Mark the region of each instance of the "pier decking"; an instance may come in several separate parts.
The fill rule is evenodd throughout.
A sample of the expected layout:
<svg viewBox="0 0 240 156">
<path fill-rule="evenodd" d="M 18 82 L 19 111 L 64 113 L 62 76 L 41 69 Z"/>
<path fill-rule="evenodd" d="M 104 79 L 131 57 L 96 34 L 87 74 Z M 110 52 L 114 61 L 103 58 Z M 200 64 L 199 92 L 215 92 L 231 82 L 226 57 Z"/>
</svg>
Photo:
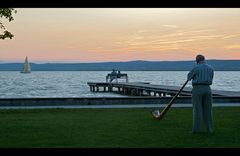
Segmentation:
<svg viewBox="0 0 240 156">
<path fill-rule="evenodd" d="M 130 96 L 157 96 L 162 97 L 169 96 L 173 96 L 178 92 L 181 87 L 182 86 L 178 86 L 158 85 L 154 85 L 147 83 L 136 82 L 122 83 L 117 83 L 99 82 L 88 82 L 89 88 L 90 86 L 90 91 L 95 92 L 102 92 L 100 91 L 107 92 L 113 92 Z M 240 92 L 228 91 L 216 90 L 212 90 L 212 95 L 215 96 L 234 97 L 236 97 L 240 96 Z M 191 96 L 191 87 L 185 87 L 181 93 L 180 92 L 179 96 Z"/>
</svg>

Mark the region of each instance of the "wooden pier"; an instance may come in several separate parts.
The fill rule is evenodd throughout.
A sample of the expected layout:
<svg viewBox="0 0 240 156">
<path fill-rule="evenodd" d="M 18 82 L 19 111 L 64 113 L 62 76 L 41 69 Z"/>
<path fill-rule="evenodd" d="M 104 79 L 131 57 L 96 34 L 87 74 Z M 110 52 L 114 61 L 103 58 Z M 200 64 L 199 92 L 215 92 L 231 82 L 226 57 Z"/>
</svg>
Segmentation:
<svg viewBox="0 0 240 156">
<path fill-rule="evenodd" d="M 182 86 L 178 86 L 158 85 L 154 85 L 147 83 L 136 82 L 122 83 L 117 83 L 99 82 L 88 82 L 87 84 L 89 85 L 91 93 L 92 92 L 112 92 L 130 96 L 156 96 L 160 97 L 173 96 L 178 92 L 181 87 Z M 237 97 L 240 96 L 240 92 L 229 91 L 213 90 L 212 91 L 212 95 L 215 96 L 233 97 Z M 191 96 L 191 92 L 192 88 L 190 87 L 185 87 L 179 96 Z"/>
</svg>

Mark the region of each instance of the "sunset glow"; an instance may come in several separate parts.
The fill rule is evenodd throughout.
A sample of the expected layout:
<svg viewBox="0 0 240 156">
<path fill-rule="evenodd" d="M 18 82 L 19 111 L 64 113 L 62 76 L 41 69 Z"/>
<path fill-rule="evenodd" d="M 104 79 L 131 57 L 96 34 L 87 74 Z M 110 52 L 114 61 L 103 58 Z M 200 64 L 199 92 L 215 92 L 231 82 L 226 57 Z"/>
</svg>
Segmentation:
<svg viewBox="0 0 240 156">
<path fill-rule="evenodd" d="M 207 59 L 240 59 L 240 8 L 16 8 L 18 14 L 14 14 L 14 21 L 11 22 L 3 21 L 7 29 L 15 35 L 13 39 L 0 40 L 0 60 L 7 60 L 11 61 L 24 60 L 25 56 L 28 56 L 30 62 L 39 61 L 54 62 L 58 61 L 73 62 L 97 62 L 120 61 L 143 60 L 155 61 L 172 60 L 193 60 L 198 53 L 205 55 Z"/>
</svg>

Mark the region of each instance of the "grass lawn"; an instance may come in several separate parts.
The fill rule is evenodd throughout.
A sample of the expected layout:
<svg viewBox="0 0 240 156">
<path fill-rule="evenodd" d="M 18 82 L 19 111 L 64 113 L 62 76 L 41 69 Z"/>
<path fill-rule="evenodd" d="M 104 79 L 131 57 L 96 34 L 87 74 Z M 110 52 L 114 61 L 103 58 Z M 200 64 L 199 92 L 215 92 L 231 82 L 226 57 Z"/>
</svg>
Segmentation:
<svg viewBox="0 0 240 156">
<path fill-rule="evenodd" d="M 126 109 L 32 109 L 0 110 L 0 147 L 42 147 L 57 147 L 100 148 L 110 148 L 114 147 L 135 148 L 163 148 L 184 147 L 188 148 L 193 147 L 240 147 L 240 107 L 219 107 L 214 109 L 214 134 L 208 134 L 204 133 L 200 134 L 194 134 L 190 133 L 192 126 L 192 108 L 171 108 L 162 121 L 154 120 L 150 114 L 150 109 L 146 108 Z"/>
</svg>

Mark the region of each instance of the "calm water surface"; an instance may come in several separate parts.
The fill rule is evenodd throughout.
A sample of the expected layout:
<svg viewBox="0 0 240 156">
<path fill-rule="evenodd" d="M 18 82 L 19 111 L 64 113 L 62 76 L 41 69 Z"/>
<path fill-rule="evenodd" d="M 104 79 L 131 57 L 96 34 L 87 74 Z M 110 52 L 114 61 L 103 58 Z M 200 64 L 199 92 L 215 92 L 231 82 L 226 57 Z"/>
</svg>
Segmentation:
<svg viewBox="0 0 240 156">
<path fill-rule="evenodd" d="M 34 71 L 30 74 L 22 74 L 17 71 L 0 71 L 0 98 L 10 98 L 33 97 L 103 97 L 116 97 L 123 96 L 118 94 L 108 93 L 93 93 L 89 91 L 89 87 L 87 84 L 88 81 L 105 82 L 105 76 L 112 71 L 38 71 Z M 152 84 L 165 85 L 170 85 L 181 86 L 185 82 L 188 71 L 122 71 L 122 73 L 127 73 L 129 78 L 129 82 L 148 82 Z M 235 91 L 240 91 L 240 71 L 215 71 L 212 89 L 220 90 Z M 187 86 L 191 87 L 190 81 Z M 125 80 L 119 80 L 119 82 L 124 81 Z"/>
</svg>

